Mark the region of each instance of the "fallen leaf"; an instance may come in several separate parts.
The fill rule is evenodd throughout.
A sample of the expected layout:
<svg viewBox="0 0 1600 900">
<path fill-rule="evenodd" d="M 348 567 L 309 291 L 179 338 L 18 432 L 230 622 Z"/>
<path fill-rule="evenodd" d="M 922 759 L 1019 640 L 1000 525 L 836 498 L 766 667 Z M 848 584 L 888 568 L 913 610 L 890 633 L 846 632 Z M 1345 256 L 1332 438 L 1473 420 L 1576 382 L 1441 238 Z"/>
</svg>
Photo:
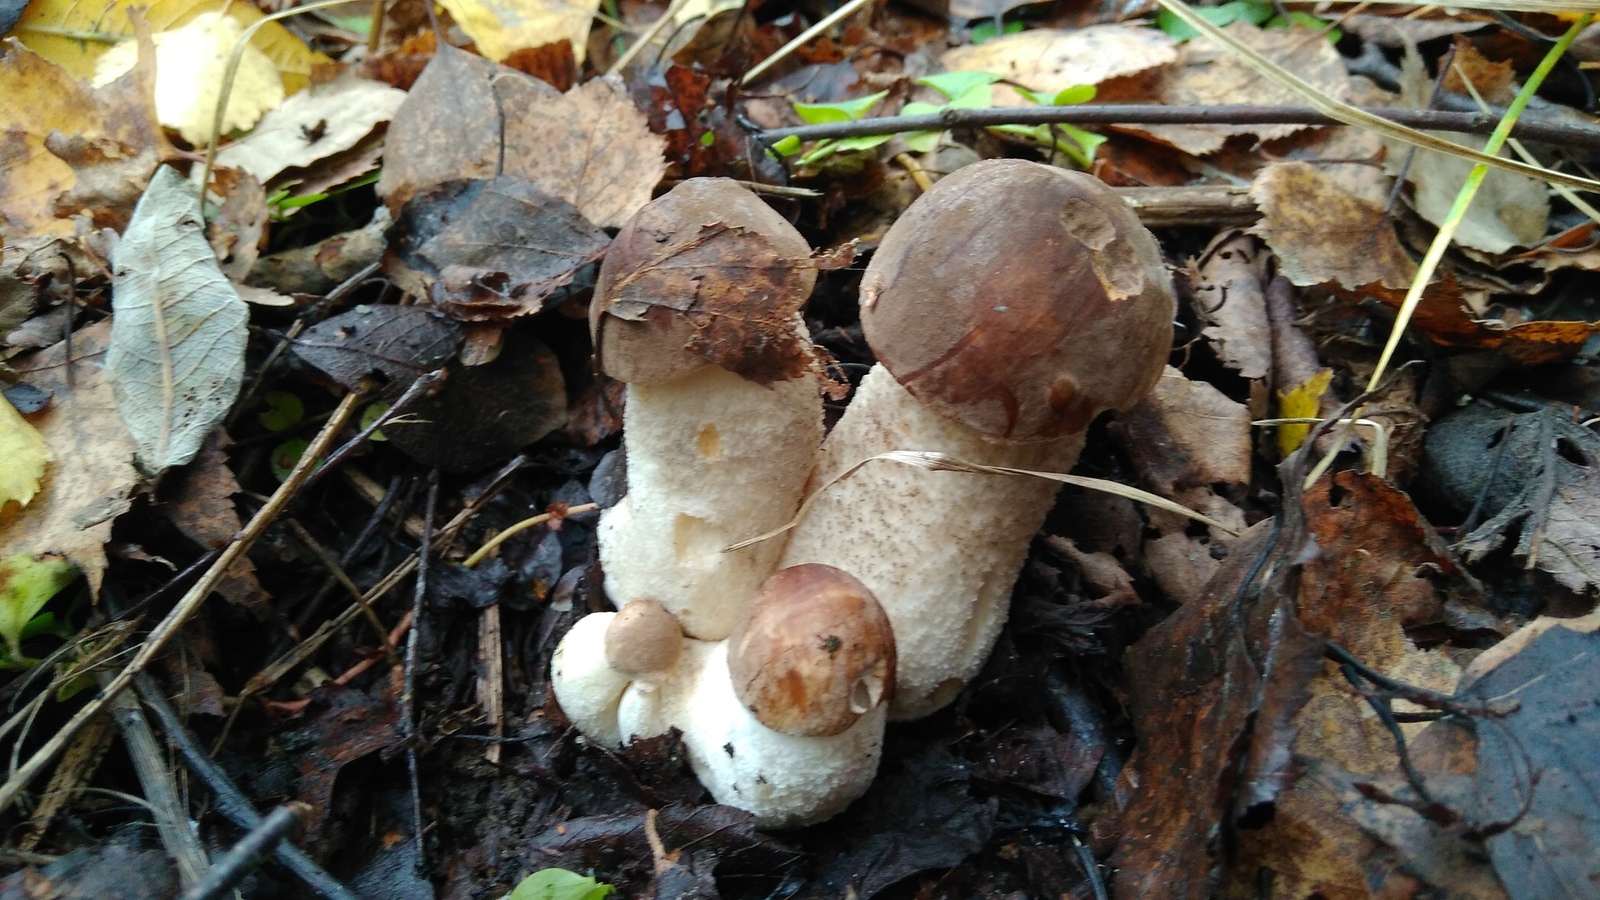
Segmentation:
<svg viewBox="0 0 1600 900">
<path fill-rule="evenodd" d="M 0 560 L 0 637 L 4 642 L 7 662 L 14 663 L 26 659 L 20 647 L 24 629 L 52 597 L 78 577 L 79 571 L 69 559 L 49 554 L 35 556 L 24 553 Z"/>
<path fill-rule="evenodd" d="M 316 85 L 289 98 L 279 107 L 266 113 L 251 133 L 219 150 L 216 165 L 247 171 L 265 185 L 286 169 L 307 167 L 323 159 L 356 146 L 380 124 L 389 121 L 406 97 L 406 93 L 380 82 L 346 76 L 329 83 Z"/>
<path fill-rule="evenodd" d="M 207 227 L 207 237 L 223 273 L 237 285 L 247 276 L 259 257 L 260 246 L 266 230 L 269 213 L 266 201 L 266 192 L 261 182 L 247 172 L 241 174 L 229 188 L 216 215 Z"/>
<path fill-rule="evenodd" d="M 14 503 L 25 508 L 37 492 L 51 457 L 49 448 L 41 435 L 14 407 L 8 399 L 0 398 L 0 458 L 7 462 L 0 472 L 0 511 Z"/>
<path fill-rule="evenodd" d="M 31 418 L 56 462 L 46 473 L 42 489 L 25 509 L 0 509 L 0 559 L 19 554 L 55 553 L 71 559 L 83 571 L 92 590 L 98 593 L 106 562 L 103 544 L 109 539 L 113 519 L 129 507 L 128 494 L 139 479 L 133 464 L 134 444 L 117 411 L 112 390 L 101 361 L 110 332 L 110 322 L 101 322 L 74 333 L 69 376 L 65 342 L 13 362 L 23 381 L 52 395 L 52 403 Z"/>
<path fill-rule="evenodd" d="M 585 60 L 588 36 L 593 18 L 600 5 L 600 0 L 440 0 L 453 19 L 474 42 L 482 56 L 498 62 L 518 49 L 541 46 L 553 40 L 565 39 L 572 44 L 575 61 L 580 67 Z"/>
<path fill-rule="evenodd" d="M 391 222 L 386 208 L 379 208 L 370 222 L 362 228 L 334 235 L 310 245 L 261 257 L 251 271 L 246 283 L 285 295 L 304 294 L 321 296 L 381 260 L 387 245 L 385 234 Z"/>
<path fill-rule="evenodd" d="M 1504 253 L 1514 247 L 1532 246 L 1543 240 L 1549 216 L 1548 190 L 1544 182 L 1495 168 L 1489 170 L 1453 237 L 1455 244 L 1490 253 Z M 1414 187 L 1409 202 L 1421 217 L 1436 226 L 1447 220 L 1459 192 L 1476 163 L 1454 156 L 1418 149 L 1410 156 L 1410 146 L 1389 141 L 1386 166 L 1392 175 L 1409 159 L 1404 177 Z M 1411 47 L 1402 62 L 1400 81 L 1403 102 L 1414 108 L 1426 107 L 1433 86 L 1416 51 Z M 1435 131 L 1435 136 L 1463 146 L 1481 148 L 1483 139 Z M 1509 148 L 1499 155 L 1510 156 Z"/>
<path fill-rule="evenodd" d="M 356 390 L 363 379 L 376 373 L 394 394 L 404 390 L 418 377 L 440 367 L 455 354 L 461 340 L 459 327 L 425 306 L 361 306 L 328 319 L 307 330 L 293 345 L 296 355 L 348 389 Z"/>
<path fill-rule="evenodd" d="M 507 150 L 505 174 L 521 177 L 572 204 L 589 220 L 602 228 L 617 228 L 648 202 L 665 172 L 664 140 L 651 133 L 643 116 L 634 108 L 619 77 L 604 77 L 591 80 L 559 96 L 535 97 L 526 108 L 507 118 L 504 131 Z M 534 146 L 542 146 L 542 152 L 524 152 Z"/>
<path fill-rule="evenodd" d="M 502 60 L 504 65 L 543 81 L 559 91 L 567 92 L 579 82 L 579 74 L 571 43 L 565 39 L 535 47 L 519 49 Z"/>
<path fill-rule="evenodd" d="M 635 105 L 644 111 L 651 132 L 665 137 L 669 176 L 676 178 L 707 177 L 735 177 L 767 183 L 782 183 L 783 169 L 754 139 L 750 131 L 741 126 L 729 104 L 714 102 L 708 95 L 714 82 L 711 76 L 693 67 L 674 64 L 661 71 L 652 69 L 629 82 Z"/>
<path fill-rule="evenodd" d="M 158 118 L 164 126 L 174 129 L 193 146 L 204 147 L 209 144 L 226 68 L 234 45 L 244 33 L 236 19 L 221 13 L 203 13 L 178 29 L 155 33 L 156 59 L 155 99 Z M 240 59 L 219 134 L 251 129 L 265 112 L 280 106 L 285 96 L 282 82 L 271 60 L 255 46 L 247 46 Z M 126 41 L 111 48 L 97 59 L 93 84 L 98 88 L 124 75 L 137 61 L 137 48 Z"/>
<path fill-rule="evenodd" d="M 1168 497 L 1182 489 L 1220 484 L 1244 485 L 1249 481 L 1251 468 L 1250 414 L 1246 408 L 1205 382 L 1191 381 L 1178 370 L 1168 365 L 1150 394 L 1132 409 L 1116 415 L 1113 427 L 1152 491 Z"/>
<path fill-rule="evenodd" d="M 1205 323 L 1202 333 L 1213 345 L 1225 366 L 1237 370 L 1242 377 L 1255 380 L 1267 378 L 1272 370 L 1271 334 L 1263 290 L 1265 258 L 1249 234 L 1223 232 L 1204 252 L 1193 287 L 1194 302 L 1198 313 Z"/>
<path fill-rule="evenodd" d="M 391 252 L 386 257 L 386 273 L 410 293 L 429 297 L 438 308 L 461 322 L 497 322 L 542 311 L 581 270 L 600 258 L 609 242 L 605 234 L 584 218 L 574 206 L 528 182 L 507 175 L 490 180 L 450 182 L 409 199 L 390 234 Z"/>
<path fill-rule="evenodd" d="M 106 365 L 122 416 L 139 447 L 138 458 L 145 470 L 157 472 L 192 459 L 213 427 L 226 415 L 242 384 L 249 309 L 220 270 L 205 237 L 199 204 L 192 185 L 172 167 L 159 168 L 113 255 L 114 270 L 112 339 Z"/>
<path fill-rule="evenodd" d="M 94 75 L 98 57 L 135 32 L 129 15 L 140 10 L 154 31 L 170 31 L 183 27 L 201 15 L 226 11 L 242 27 L 249 27 L 264 18 L 264 14 L 252 6 L 223 0 L 106 0 L 100 3 L 86 4 L 69 0 L 32 0 L 13 33 L 33 51 L 68 70 L 80 80 L 87 81 Z M 313 64 L 328 61 L 279 23 L 271 21 L 255 31 L 250 44 L 267 56 L 280 74 L 285 93 L 294 93 L 308 85 Z"/>
<path fill-rule="evenodd" d="M 1444 90 L 1469 96 L 1475 90 L 1487 103 L 1504 106 L 1512 101 L 1517 90 L 1515 68 L 1510 61 L 1493 61 L 1484 56 L 1471 41 L 1457 33 L 1453 40 L 1454 52 L 1449 70 L 1444 73 L 1442 85 Z"/>
<path fill-rule="evenodd" d="M 1036 29 L 1003 36 L 979 44 L 951 49 L 939 61 L 950 71 L 992 72 L 1033 91 L 1053 95 L 1066 88 L 1082 85 L 1094 85 L 1172 64 L 1180 56 L 1177 42 L 1156 29 L 1123 25 L 1096 25 L 1074 30 Z M 996 91 L 995 104 L 1001 106 L 1027 106 L 1033 103 L 1012 91 Z"/>
<path fill-rule="evenodd" d="M 215 550 L 229 544 L 241 529 L 241 521 L 232 497 L 242 490 L 228 464 L 228 458 L 224 448 L 230 442 L 224 432 L 218 428 L 207 440 L 194 460 L 180 471 L 168 477 L 162 487 L 171 493 L 161 507 L 173 524 L 188 537 L 206 549 Z M 259 614 L 265 614 L 270 597 L 257 578 L 254 565 L 247 555 L 234 562 L 215 590 L 231 602 L 247 607 Z"/>
<path fill-rule="evenodd" d="M 0 121 L 6 122 L 4 162 L 0 164 L 0 235 L 6 243 L 41 234 L 72 235 L 76 226 L 66 217 L 86 209 L 97 218 L 106 213 L 126 215 L 128 207 L 158 163 L 174 154 L 156 119 L 151 91 L 154 76 L 146 64 L 96 91 L 25 47 L 12 43 L 0 61 Z M 116 195 L 116 210 L 93 206 L 87 195 L 68 202 L 65 209 L 58 208 L 63 198 L 92 182 Z M 59 146 L 78 152 L 75 162 L 96 174 L 81 187 L 75 167 L 46 147 L 55 132 Z"/>
<path fill-rule="evenodd" d="M 1221 104 L 1291 105 L 1301 101 L 1207 39 L 1195 39 L 1182 45 L 1178 61 L 1164 79 L 1156 102 L 1171 106 L 1203 106 Z M 1297 25 L 1286 28 L 1263 29 L 1239 21 L 1222 29 L 1333 99 L 1344 99 L 1350 88 L 1344 59 L 1318 30 Z M 1218 151 L 1229 137 L 1250 134 L 1265 142 L 1283 137 L 1309 126 L 1299 125 L 1245 125 L 1119 125 L 1122 130 L 1144 134 L 1197 156 Z"/>
</svg>

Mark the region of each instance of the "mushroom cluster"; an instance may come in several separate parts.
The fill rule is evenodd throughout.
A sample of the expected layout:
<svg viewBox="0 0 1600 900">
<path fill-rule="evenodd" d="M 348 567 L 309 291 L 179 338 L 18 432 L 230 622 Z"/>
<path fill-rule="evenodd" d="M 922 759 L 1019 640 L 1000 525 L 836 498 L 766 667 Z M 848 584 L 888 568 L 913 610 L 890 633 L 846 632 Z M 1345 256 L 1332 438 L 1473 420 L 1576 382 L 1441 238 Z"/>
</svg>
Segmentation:
<svg viewBox="0 0 1600 900">
<path fill-rule="evenodd" d="M 886 720 L 920 717 L 947 705 L 982 666 L 1006 617 L 1012 586 L 1056 493 L 1044 482 L 862 461 L 895 450 L 937 451 L 980 465 L 1063 472 L 1073 467 L 1090 421 L 1107 409 L 1127 409 L 1154 386 L 1167 355 L 1176 300 L 1155 239 L 1111 190 L 1090 176 L 1025 161 L 997 160 L 967 166 L 937 183 L 891 227 L 868 267 L 861 288 L 862 327 L 879 360 L 824 441 L 816 360 L 798 313 L 816 278 L 806 243 L 788 223 L 734 181 L 693 178 L 651 203 L 624 227 L 602 265 L 591 322 L 603 370 L 628 382 L 625 437 L 630 493 L 603 516 L 599 533 L 607 593 L 620 612 L 587 615 L 564 638 L 553 661 L 552 681 L 560 706 L 589 739 L 613 746 L 679 729 L 695 772 L 717 801 L 747 810 L 759 827 L 799 826 L 832 817 L 865 791 L 876 772 Z M 816 492 L 792 531 L 730 553 L 725 548 L 790 522 L 808 489 Z"/>
</svg>

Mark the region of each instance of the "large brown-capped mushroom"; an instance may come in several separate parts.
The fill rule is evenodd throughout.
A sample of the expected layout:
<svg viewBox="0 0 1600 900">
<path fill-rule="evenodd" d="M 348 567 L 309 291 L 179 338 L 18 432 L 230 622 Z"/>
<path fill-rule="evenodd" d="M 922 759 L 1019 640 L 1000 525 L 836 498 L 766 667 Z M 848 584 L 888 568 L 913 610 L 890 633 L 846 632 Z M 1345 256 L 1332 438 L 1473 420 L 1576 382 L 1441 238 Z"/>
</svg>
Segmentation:
<svg viewBox="0 0 1600 900">
<path fill-rule="evenodd" d="M 591 326 L 602 370 L 628 384 L 624 415 L 629 495 L 602 516 L 599 533 L 607 593 L 619 608 L 636 599 L 651 597 L 677 617 L 687 635 L 708 641 L 726 637 L 741 606 L 775 566 L 781 542 L 724 554 L 723 549 L 743 537 L 772 530 L 793 516 L 822 439 L 822 415 L 817 363 L 798 313 L 817 277 L 807 243 L 791 225 L 747 189 L 728 179 L 690 179 L 644 207 L 623 228 L 604 256 L 591 313 Z"/>
<path fill-rule="evenodd" d="M 1076 461 L 1086 428 L 1101 411 L 1131 407 L 1156 383 L 1168 353 L 1176 300 L 1155 239 L 1110 189 L 1090 176 L 1025 161 L 995 160 L 963 167 L 916 200 L 888 232 L 862 279 L 861 314 L 866 337 L 879 358 L 826 442 L 813 484 L 822 486 L 866 459 L 893 450 L 938 451 L 978 464 L 1065 473 Z M 916 718 L 944 706 L 981 667 L 1006 617 L 1012 585 L 1056 492 L 1046 481 L 914 468 L 891 462 L 873 462 L 821 492 L 791 535 L 781 566 L 823 561 L 852 573 L 876 595 L 894 627 L 898 660 L 892 717 Z"/>
<path fill-rule="evenodd" d="M 749 811 L 759 827 L 789 827 L 828 819 L 865 792 L 876 774 L 892 685 L 894 649 L 888 621 L 868 591 L 849 575 L 826 566 L 810 565 L 777 573 L 762 584 L 730 640 L 708 642 L 683 638 L 672 616 L 651 600 L 634 601 L 618 613 L 598 613 L 580 620 L 558 646 L 551 682 L 563 710 L 590 739 L 612 746 L 678 729 L 697 775 L 717 801 Z"/>
</svg>

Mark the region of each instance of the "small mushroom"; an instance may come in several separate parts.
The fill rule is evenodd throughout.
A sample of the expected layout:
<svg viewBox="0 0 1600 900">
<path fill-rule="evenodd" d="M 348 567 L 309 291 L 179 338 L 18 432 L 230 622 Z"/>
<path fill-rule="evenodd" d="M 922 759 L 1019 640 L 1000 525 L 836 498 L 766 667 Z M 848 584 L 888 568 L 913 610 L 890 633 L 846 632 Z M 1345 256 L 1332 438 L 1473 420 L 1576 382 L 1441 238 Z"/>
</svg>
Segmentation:
<svg viewBox="0 0 1600 900">
<path fill-rule="evenodd" d="M 789 827 L 821 821 L 841 811 L 870 787 L 879 761 L 893 675 L 893 645 L 886 618 L 866 591 L 848 575 L 825 566 L 805 566 L 771 576 L 747 609 L 734 639 L 706 642 L 682 637 L 671 614 L 649 600 L 634 601 L 618 613 L 595 613 L 578 622 L 558 647 L 551 683 L 564 712 L 592 739 L 613 746 L 678 729 L 695 773 L 718 802 L 749 811 L 759 827 Z M 761 682 L 763 653 L 783 695 L 742 695 L 733 672 L 746 671 L 745 686 Z M 758 707 L 788 706 L 779 723 L 794 723 L 790 734 L 768 726 L 746 704 Z M 746 638 L 743 663 L 732 660 L 739 635 Z M 780 633 L 787 622 L 794 634 Z"/>
<path fill-rule="evenodd" d="M 893 688 L 895 649 L 891 625 L 873 595 L 854 576 L 827 565 L 807 564 L 781 570 L 766 580 L 754 600 L 746 605 L 729 638 L 728 663 L 736 696 L 758 721 L 777 731 L 790 735 L 821 736 L 841 734 L 888 696 Z"/>
<path fill-rule="evenodd" d="M 909 207 L 885 236 L 862 281 L 861 304 L 864 333 L 880 361 L 862 381 L 842 419 L 829 435 L 813 483 L 824 484 L 866 459 L 893 450 L 938 451 L 982 465 L 1065 472 L 1076 462 L 1086 428 L 1101 411 L 1131 407 L 1156 383 L 1168 353 L 1176 301 L 1155 239 L 1108 187 L 1086 175 L 1025 161 L 995 160 L 966 166 L 941 181 Z M 1006 617 L 1013 583 L 1056 492 L 1047 481 L 923 469 L 876 461 L 820 492 L 792 534 L 780 566 L 823 561 L 853 574 L 876 596 L 893 626 L 897 659 L 893 718 L 919 718 L 947 704 L 981 667 Z"/>
<path fill-rule="evenodd" d="M 726 637 L 742 604 L 776 565 L 781 541 L 724 554 L 723 549 L 742 538 L 774 530 L 794 514 L 823 436 L 817 362 L 798 312 L 817 277 L 807 243 L 790 224 L 752 193 L 729 179 L 690 179 L 641 209 L 620 231 L 603 260 L 590 317 L 597 355 L 603 371 L 627 383 L 624 436 L 630 493 L 602 516 L 598 533 L 608 595 L 619 608 L 638 598 L 651 597 L 677 617 L 687 635 L 708 641 Z"/>
</svg>

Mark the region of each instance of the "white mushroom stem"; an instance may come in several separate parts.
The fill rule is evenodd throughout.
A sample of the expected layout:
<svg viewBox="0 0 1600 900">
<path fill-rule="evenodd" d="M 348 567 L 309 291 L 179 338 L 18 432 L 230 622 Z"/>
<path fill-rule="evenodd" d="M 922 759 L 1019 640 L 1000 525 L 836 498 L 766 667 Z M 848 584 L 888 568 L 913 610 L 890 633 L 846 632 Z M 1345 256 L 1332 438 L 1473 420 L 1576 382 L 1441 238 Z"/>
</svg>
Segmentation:
<svg viewBox="0 0 1600 900">
<path fill-rule="evenodd" d="M 813 562 L 827 563 L 856 576 L 876 597 L 893 627 L 897 658 L 896 687 L 889 717 L 910 720 L 945 706 L 982 667 L 1007 616 L 1010 596 L 1031 541 L 1053 504 L 1056 487 L 1040 479 L 925 470 L 889 461 L 874 461 L 822 491 L 790 534 L 779 568 Z M 843 417 L 827 438 L 813 484 L 824 485 L 862 460 L 893 450 L 939 451 L 972 463 L 1063 473 L 1075 464 L 1085 437 L 1080 433 L 1045 441 L 1011 443 L 994 440 L 925 408 L 881 366 L 875 366 L 861 383 Z"/>
<path fill-rule="evenodd" d="M 759 828 L 795 827 L 824 820 L 838 813 L 867 790 L 877 772 L 888 705 L 879 703 L 842 734 L 825 737 L 794 737 L 765 727 L 739 703 L 729 673 L 726 641 L 706 642 L 688 639 L 674 671 L 630 681 L 605 663 L 604 634 L 614 614 L 600 613 L 581 619 L 561 642 L 552 671 L 552 685 L 563 710 L 589 738 L 613 747 L 678 728 L 695 773 L 717 802 L 748 811 Z"/>
<path fill-rule="evenodd" d="M 599 539 L 608 595 L 618 608 L 635 599 L 652 598 L 676 615 L 687 635 L 713 641 L 727 637 L 740 608 L 774 567 L 783 545 L 779 540 L 724 554 L 724 548 L 752 535 L 768 532 L 787 522 L 796 512 L 822 438 L 822 408 L 817 376 L 811 373 L 767 388 L 712 365 L 681 378 L 656 385 L 630 385 L 627 390 L 625 439 L 629 494 L 601 517 Z"/>
</svg>

